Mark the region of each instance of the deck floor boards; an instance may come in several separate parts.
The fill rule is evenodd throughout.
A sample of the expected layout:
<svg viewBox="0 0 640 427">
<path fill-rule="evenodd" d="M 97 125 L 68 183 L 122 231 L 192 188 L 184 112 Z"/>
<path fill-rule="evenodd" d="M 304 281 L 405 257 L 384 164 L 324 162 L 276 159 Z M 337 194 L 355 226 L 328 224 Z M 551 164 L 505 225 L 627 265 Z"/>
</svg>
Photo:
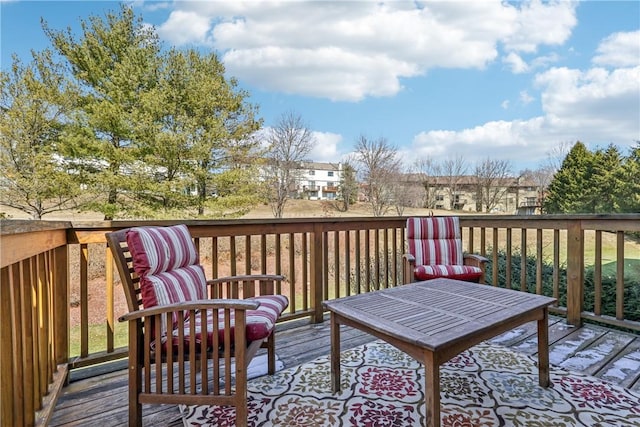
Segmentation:
<svg viewBox="0 0 640 427">
<path fill-rule="evenodd" d="M 552 316 L 549 322 L 549 333 L 550 353 L 561 366 L 576 367 L 585 366 L 586 373 L 640 392 L 640 335 L 627 333 L 588 324 L 581 328 L 568 327 L 564 319 Z M 128 389 L 126 368 L 113 372 L 71 382 L 65 389 L 57 404 L 49 425 L 53 427 L 97 425 L 101 427 L 111 427 L 126 425 L 128 417 L 127 408 Z M 278 325 L 276 337 L 276 352 L 286 368 L 295 366 L 329 354 L 330 350 L 330 329 L 328 321 L 318 324 L 310 324 L 304 319 Z M 489 342 L 509 347 L 524 354 L 534 354 L 537 350 L 536 324 L 532 322 L 521 326 L 494 338 Z M 143 405 L 143 426 L 176 427 L 182 426 L 179 410 L 176 405 Z M 373 337 L 353 328 L 341 327 L 341 349 L 345 350 L 372 341 Z"/>
</svg>

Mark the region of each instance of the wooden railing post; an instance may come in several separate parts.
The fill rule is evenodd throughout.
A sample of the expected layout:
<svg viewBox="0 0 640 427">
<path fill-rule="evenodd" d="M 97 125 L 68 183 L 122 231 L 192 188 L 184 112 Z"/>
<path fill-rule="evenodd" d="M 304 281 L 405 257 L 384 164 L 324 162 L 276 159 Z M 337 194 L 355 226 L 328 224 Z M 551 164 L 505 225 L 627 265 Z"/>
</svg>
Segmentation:
<svg viewBox="0 0 640 427">
<path fill-rule="evenodd" d="M 310 264 L 311 308 L 312 312 L 311 323 L 321 323 L 323 320 L 323 309 L 322 305 L 323 293 L 323 256 L 324 252 L 323 245 L 323 228 L 321 224 L 317 223 L 313 226 L 313 230 L 310 242 Z"/>
<path fill-rule="evenodd" d="M 584 284 L 584 232 L 582 228 L 582 224 L 580 220 L 573 220 L 569 222 L 567 230 L 567 322 L 572 325 L 579 327 L 582 325 L 581 315 L 583 308 Z"/>
<path fill-rule="evenodd" d="M 70 293 L 68 276 L 69 272 L 68 267 L 69 263 L 68 258 L 68 246 L 62 246 L 54 249 L 54 292 L 53 297 L 55 326 L 54 327 L 55 333 L 54 348 L 57 364 L 67 363 L 69 359 L 69 303 Z"/>
<path fill-rule="evenodd" d="M 0 326 L 0 426 L 5 427 L 15 425 L 17 418 L 14 407 L 19 403 L 15 401 L 14 394 L 15 389 L 13 372 L 14 364 L 19 362 L 14 357 L 13 344 L 15 331 L 13 330 L 11 319 L 12 314 L 11 295 L 9 272 L 9 266 L 0 269 L 0 317 L 4 320 Z"/>
</svg>

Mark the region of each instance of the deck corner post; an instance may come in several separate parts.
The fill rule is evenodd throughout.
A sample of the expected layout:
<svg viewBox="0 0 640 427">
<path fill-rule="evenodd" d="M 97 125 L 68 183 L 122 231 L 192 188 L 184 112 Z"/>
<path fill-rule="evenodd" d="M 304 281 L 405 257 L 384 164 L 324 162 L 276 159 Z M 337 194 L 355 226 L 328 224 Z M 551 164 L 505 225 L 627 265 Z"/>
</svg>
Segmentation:
<svg viewBox="0 0 640 427">
<path fill-rule="evenodd" d="M 583 308 L 584 286 L 584 232 L 582 228 L 582 224 L 580 220 L 574 220 L 569 223 L 567 230 L 567 323 L 577 327 L 582 326 L 582 320 L 581 315 Z"/>
<path fill-rule="evenodd" d="M 70 344 L 69 327 L 70 329 L 68 311 L 70 297 L 68 244 L 55 249 L 53 254 L 54 258 L 54 262 L 53 266 L 54 270 L 54 293 L 53 297 L 54 315 L 55 327 L 54 325 L 55 337 L 54 344 L 56 363 L 57 365 L 69 363 L 69 348 Z M 68 378 L 65 381 L 67 384 Z"/>
</svg>

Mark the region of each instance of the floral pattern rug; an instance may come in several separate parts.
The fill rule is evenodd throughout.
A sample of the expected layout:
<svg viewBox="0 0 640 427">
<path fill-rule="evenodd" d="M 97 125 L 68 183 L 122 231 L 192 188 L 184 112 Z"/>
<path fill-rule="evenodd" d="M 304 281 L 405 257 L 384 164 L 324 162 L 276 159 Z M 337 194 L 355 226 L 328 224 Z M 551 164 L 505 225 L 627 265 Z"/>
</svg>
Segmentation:
<svg viewBox="0 0 640 427">
<path fill-rule="evenodd" d="M 441 366 L 441 425 L 447 426 L 640 426 L 640 395 L 590 376 L 570 372 L 551 366 L 552 388 L 539 387 L 535 359 L 498 346 L 483 343 L 471 348 Z M 249 384 L 249 426 L 365 426 L 369 427 L 384 426 L 408 427 L 425 425 L 424 386 L 424 367 L 406 354 L 381 341 L 375 342 L 343 352 L 341 356 L 341 393 L 332 395 L 330 383 L 330 363 L 327 356 L 305 364 L 251 380 Z M 235 408 L 214 406 L 182 407 L 184 425 L 188 427 L 201 426 L 235 426 Z"/>
</svg>

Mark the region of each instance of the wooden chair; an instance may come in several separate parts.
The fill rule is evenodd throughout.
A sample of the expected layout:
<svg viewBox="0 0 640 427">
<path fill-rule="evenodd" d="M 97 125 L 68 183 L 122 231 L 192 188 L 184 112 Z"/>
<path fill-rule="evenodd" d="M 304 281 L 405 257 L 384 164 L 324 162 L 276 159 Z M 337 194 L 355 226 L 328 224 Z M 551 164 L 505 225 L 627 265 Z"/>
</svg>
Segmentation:
<svg viewBox="0 0 640 427">
<path fill-rule="evenodd" d="M 463 254 L 461 234 L 458 217 L 449 216 L 445 217 L 428 216 L 430 217 L 413 217 L 407 219 L 406 231 L 408 248 L 408 253 L 403 255 L 403 281 L 406 283 L 443 277 L 460 280 L 484 283 L 485 265 L 488 259 L 479 255 L 471 254 Z"/>
<path fill-rule="evenodd" d="M 207 281 L 204 277 L 204 271 L 198 263 L 198 255 L 186 225 L 168 227 L 143 227 L 122 230 L 105 234 L 125 291 L 129 312 L 118 319 L 129 324 L 129 426 L 142 426 L 142 404 L 226 405 L 236 407 L 236 426 L 247 426 L 247 366 L 260 348 L 267 348 L 269 374 L 275 373 L 275 323 L 288 304 L 287 297 L 277 294 L 284 277 L 279 275 L 253 275 L 225 277 Z"/>
</svg>

